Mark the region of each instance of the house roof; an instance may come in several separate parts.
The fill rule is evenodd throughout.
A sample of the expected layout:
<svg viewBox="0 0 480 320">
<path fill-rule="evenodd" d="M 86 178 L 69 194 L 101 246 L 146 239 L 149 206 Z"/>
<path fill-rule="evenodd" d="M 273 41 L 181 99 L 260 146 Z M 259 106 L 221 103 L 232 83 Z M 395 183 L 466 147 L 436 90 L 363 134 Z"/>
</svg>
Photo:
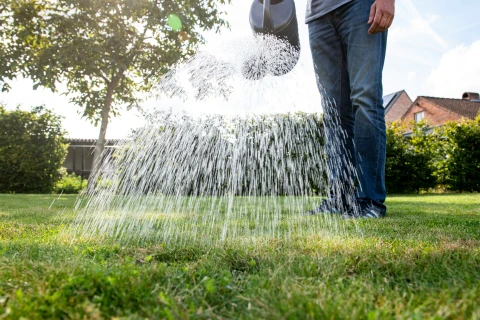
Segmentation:
<svg viewBox="0 0 480 320">
<path fill-rule="evenodd" d="M 75 138 L 70 138 L 66 140 L 70 143 L 74 143 L 91 144 L 95 144 L 96 140 L 97 139 L 93 139 Z"/>
<path fill-rule="evenodd" d="M 431 102 L 438 106 L 442 107 L 461 116 L 465 118 L 474 119 L 478 114 L 480 110 L 480 101 L 476 100 L 453 99 L 447 98 L 442 98 L 423 96 L 417 98 L 422 98 Z"/>
<path fill-rule="evenodd" d="M 405 91 L 406 90 L 402 90 L 385 96 L 383 98 L 383 107 L 385 108 L 385 112 L 386 114 L 395 103 L 401 95 L 403 93 L 407 94 L 408 95 Z"/>
<path fill-rule="evenodd" d="M 91 139 L 75 138 L 71 138 L 66 141 L 71 145 L 81 145 L 90 146 L 94 147 L 97 140 L 98 139 Z M 109 146 L 116 145 L 125 141 L 125 139 L 107 139 L 105 143 L 105 145 Z"/>
</svg>

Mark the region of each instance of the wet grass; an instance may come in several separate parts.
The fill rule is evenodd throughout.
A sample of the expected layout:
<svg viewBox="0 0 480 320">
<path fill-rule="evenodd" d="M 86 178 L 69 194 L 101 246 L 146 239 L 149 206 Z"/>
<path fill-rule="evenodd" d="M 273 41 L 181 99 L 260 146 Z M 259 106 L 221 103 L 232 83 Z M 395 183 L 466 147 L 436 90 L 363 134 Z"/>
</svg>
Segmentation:
<svg viewBox="0 0 480 320">
<path fill-rule="evenodd" d="M 62 227 L 59 215 L 73 218 L 74 196 L 22 195 L 0 195 L 0 318 L 50 319 L 55 318 L 78 319 L 126 318 L 131 319 L 328 319 L 332 318 L 383 319 L 474 319 L 480 317 L 480 194 L 461 194 L 457 195 L 431 195 L 393 196 L 388 199 L 389 216 L 384 220 L 359 222 L 363 233 L 347 237 L 315 235 L 284 240 L 270 239 L 256 245 L 242 246 L 226 243 L 222 246 L 210 247 L 198 244 L 184 245 L 153 243 L 146 245 L 109 244 L 94 240 L 70 243 L 70 239 L 58 237 Z"/>
</svg>

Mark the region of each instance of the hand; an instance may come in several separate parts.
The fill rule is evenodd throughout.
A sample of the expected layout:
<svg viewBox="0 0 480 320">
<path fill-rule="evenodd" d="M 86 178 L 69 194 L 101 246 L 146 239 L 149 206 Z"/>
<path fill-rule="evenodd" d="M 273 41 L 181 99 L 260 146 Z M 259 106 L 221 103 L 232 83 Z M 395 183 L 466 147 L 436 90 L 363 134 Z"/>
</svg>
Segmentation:
<svg viewBox="0 0 480 320">
<path fill-rule="evenodd" d="M 386 31 L 391 25 L 393 21 L 395 13 L 395 0 L 376 0 L 371 7 L 368 23 L 372 25 L 368 31 L 369 34 L 374 34 Z"/>
</svg>

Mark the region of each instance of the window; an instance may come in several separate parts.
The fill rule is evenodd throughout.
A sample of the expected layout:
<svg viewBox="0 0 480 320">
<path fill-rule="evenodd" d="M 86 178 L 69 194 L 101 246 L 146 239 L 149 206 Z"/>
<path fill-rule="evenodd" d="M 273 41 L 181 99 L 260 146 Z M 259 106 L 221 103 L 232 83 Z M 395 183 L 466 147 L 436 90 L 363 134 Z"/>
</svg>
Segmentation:
<svg viewBox="0 0 480 320">
<path fill-rule="evenodd" d="M 417 123 L 423 120 L 424 118 L 424 112 L 417 112 L 419 113 L 415 113 L 414 116 L 415 122 Z"/>
</svg>

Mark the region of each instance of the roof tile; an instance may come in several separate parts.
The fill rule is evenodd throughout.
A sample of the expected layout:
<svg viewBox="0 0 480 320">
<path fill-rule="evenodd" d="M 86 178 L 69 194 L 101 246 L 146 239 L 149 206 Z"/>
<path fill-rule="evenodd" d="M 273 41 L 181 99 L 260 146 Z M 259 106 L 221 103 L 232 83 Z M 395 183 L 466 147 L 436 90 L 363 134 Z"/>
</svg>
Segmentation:
<svg viewBox="0 0 480 320">
<path fill-rule="evenodd" d="M 437 105 L 442 107 L 463 117 L 471 119 L 475 119 L 478 114 L 480 110 L 480 101 L 474 101 L 459 99 L 440 98 L 434 97 L 422 96 L 421 98 L 428 100 Z"/>
</svg>

